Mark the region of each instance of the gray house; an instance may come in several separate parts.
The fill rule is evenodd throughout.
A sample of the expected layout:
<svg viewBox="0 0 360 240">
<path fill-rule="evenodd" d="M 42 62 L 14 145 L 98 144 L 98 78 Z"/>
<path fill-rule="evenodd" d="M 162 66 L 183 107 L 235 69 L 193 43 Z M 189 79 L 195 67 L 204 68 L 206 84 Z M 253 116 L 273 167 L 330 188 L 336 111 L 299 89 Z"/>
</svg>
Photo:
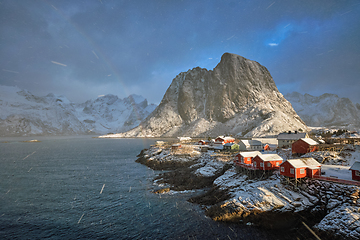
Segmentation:
<svg viewBox="0 0 360 240">
<path fill-rule="evenodd" d="M 294 142 L 302 138 L 308 138 L 308 134 L 306 133 L 300 133 L 296 131 L 294 132 L 288 131 L 290 132 L 280 133 L 277 138 L 278 142 L 278 147 L 281 148 L 291 148 L 293 142 Z"/>
<path fill-rule="evenodd" d="M 257 140 L 240 140 L 239 144 L 239 150 L 242 151 L 247 151 L 245 150 L 252 151 L 261 151 L 263 148 L 262 142 Z"/>
</svg>

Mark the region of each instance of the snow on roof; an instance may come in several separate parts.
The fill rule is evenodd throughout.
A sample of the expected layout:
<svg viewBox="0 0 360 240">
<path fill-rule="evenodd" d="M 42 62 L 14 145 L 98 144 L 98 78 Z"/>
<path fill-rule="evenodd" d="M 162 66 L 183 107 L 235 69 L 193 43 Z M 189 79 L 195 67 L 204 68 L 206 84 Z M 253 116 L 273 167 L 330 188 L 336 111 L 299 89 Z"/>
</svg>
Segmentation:
<svg viewBox="0 0 360 240">
<path fill-rule="evenodd" d="M 351 166 L 350 170 L 356 170 L 360 171 L 360 162 L 356 161 L 358 162 L 356 162 Z"/>
<path fill-rule="evenodd" d="M 281 161 L 284 159 L 277 154 L 263 154 L 258 156 L 264 161 L 280 161 L 281 159 Z"/>
<path fill-rule="evenodd" d="M 260 145 L 260 146 L 262 145 L 261 141 L 255 140 L 241 140 L 241 143 L 242 141 L 244 145 L 249 146 L 253 146 Z"/>
<path fill-rule="evenodd" d="M 310 138 L 302 138 L 300 139 L 310 145 L 318 145 L 318 143 L 314 140 Z"/>
<path fill-rule="evenodd" d="M 313 168 L 319 166 L 321 166 L 322 165 L 313 158 L 300 158 L 298 159 L 290 159 L 286 160 L 294 167 L 297 168 L 306 167 Z"/>
<path fill-rule="evenodd" d="M 279 140 L 296 140 L 301 138 L 305 138 L 306 137 L 306 133 L 280 133 L 277 138 Z"/>
<path fill-rule="evenodd" d="M 254 157 L 258 155 L 260 155 L 262 154 L 258 151 L 253 151 L 251 152 L 239 152 L 240 155 L 244 157 Z"/>
</svg>

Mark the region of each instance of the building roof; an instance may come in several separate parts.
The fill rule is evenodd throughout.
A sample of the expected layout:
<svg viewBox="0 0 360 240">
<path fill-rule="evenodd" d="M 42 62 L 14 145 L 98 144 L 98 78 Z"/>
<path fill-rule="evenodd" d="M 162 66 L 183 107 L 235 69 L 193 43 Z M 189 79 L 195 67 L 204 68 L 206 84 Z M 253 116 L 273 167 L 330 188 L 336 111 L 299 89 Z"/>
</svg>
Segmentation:
<svg viewBox="0 0 360 240">
<path fill-rule="evenodd" d="M 299 158 L 297 159 L 288 159 L 287 162 L 288 162 L 295 168 L 300 168 L 304 167 L 315 168 L 319 166 L 321 166 L 322 165 L 313 158 Z"/>
<path fill-rule="evenodd" d="M 241 140 L 245 146 L 260 146 L 262 145 L 261 141 L 255 140 Z"/>
<path fill-rule="evenodd" d="M 355 170 L 360 171 L 360 162 L 358 161 L 357 161 L 351 166 L 350 170 Z"/>
<path fill-rule="evenodd" d="M 258 156 L 264 161 L 281 161 L 284 159 L 277 154 L 262 154 Z"/>
<path fill-rule="evenodd" d="M 262 154 L 258 151 L 253 151 L 251 152 L 239 152 L 240 155 L 244 157 L 254 157 L 258 155 L 260 155 Z"/>
<path fill-rule="evenodd" d="M 221 138 L 219 139 L 228 140 L 235 140 L 235 138 L 231 137 L 228 136 L 228 137 L 223 136 L 219 136 L 215 139 Z"/>
<path fill-rule="evenodd" d="M 300 139 L 310 145 L 319 145 L 317 144 L 319 143 L 314 140 L 310 138 L 302 138 Z"/>
<path fill-rule="evenodd" d="M 306 137 L 306 133 L 280 133 L 277 138 L 279 140 L 296 140 L 301 138 L 305 138 Z"/>
</svg>

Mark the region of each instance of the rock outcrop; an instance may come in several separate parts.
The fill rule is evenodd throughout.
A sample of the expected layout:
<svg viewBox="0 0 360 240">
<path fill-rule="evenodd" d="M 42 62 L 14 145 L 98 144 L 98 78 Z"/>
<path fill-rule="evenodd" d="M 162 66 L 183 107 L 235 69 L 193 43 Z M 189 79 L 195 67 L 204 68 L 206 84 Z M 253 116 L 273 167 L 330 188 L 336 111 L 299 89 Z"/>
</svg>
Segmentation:
<svg viewBox="0 0 360 240">
<path fill-rule="evenodd" d="M 198 67 L 180 74 L 174 78 L 158 107 L 136 128 L 124 133 L 118 134 L 112 137 L 156 137 L 195 136 L 214 136 L 222 134 L 231 134 L 241 136 L 255 136 L 270 135 L 289 130 L 308 129 L 304 123 L 293 109 L 291 105 L 278 90 L 268 70 L 258 63 L 235 54 L 225 53 L 222 57 L 220 63 L 211 71 Z"/>
</svg>

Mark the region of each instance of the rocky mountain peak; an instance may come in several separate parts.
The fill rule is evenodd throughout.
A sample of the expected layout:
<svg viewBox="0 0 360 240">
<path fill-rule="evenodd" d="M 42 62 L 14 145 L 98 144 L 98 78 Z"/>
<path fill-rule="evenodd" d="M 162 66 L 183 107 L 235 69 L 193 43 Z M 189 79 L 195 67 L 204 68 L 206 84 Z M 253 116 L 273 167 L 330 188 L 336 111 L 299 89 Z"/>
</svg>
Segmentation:
<svg viewBox="0 0 360 240">
<path fill-rule="evenodd" d="M 241 135 L 252 134 L 253 130 L 262 124 L 269 124 L 269 120 L 281 113 L 286 115 L 287 125 L 273 127 L 271 124 L 260 131 L 274 132 L 288 130 L 307 129 L 304 124 L 278 90 L 268 70 L 263 66 L 256 62 L 235 54 L 225 53 L 216 67 L 210 71 L 206 69 L 197 67 L 177 75 L 173 80 L 165 94 L 159 106 L 142 122 L 140 127 L 123 135 L 126 136 L 174 136 L 186 134 L 193 136 L 202 134 L 211 135 L 217 131 L 221 134 L 228 133 Z M 246 115 L 252 119 L 242 118 Z M 285 120 L 281 119 L 279 123 Z"/>
</svg>

